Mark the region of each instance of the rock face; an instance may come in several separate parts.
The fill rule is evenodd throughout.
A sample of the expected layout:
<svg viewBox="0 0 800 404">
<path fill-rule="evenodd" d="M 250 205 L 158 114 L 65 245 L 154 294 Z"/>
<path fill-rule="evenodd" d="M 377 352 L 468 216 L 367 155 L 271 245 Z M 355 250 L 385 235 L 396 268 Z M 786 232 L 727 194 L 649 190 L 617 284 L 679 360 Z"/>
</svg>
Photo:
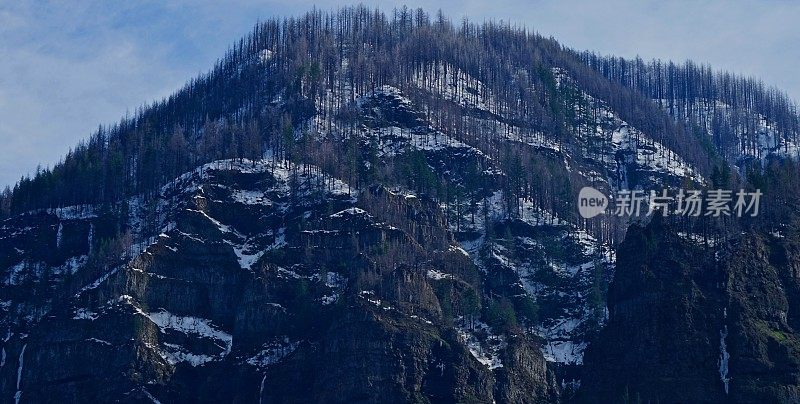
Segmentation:
<svg viewBox="0 0 800 404">
<path fill-rule="evenodd" d="M 718 370 L 719 348 L 719 331 L 723 326 L 724 271 L 701 248 L 683 240 L 657 219 L 645 227 L 632 227 L 618 250 L 617 270 L 608 295 L 609 322 L 607 326 L 587 351 L 585 376 L 582 380 L 582 394 L 587 402 L 598 400 L 605 402 L 659 402 L 720 401 L 724 393 Z"/>
<path fill-rule="evenodd" d="M 632 227 L 619 250 L 616 277 L 609 290 L 609 324 L 588 348 L 580 401 L 641 402 L 797 402 L 798 361 L 796 321 L 797 272 L 796 268 L 797 234 L 795 230 L 767 235 L 750 232 L 738 236 L 723 246 L 708 247 L 715 241 L 703 242 L 698 236 L 688 239 L 671 225 L 656 219 L 644 228 Z"/>
<path fill-rule="evenodd" d="M 800 339 L 798 317 L 798 273 L 797 268 L 799 239 L 795 225 L 785 232 L 766 235 L 750 235 L 743 240 L 727 262 L 728 279 L 725 285 L 729 303 L 726 308 L 728 326 L 721 331 L 720 338 L 725 341 L 726 356 L 727 386 L 729 396 L 738 402 L 797 402 L 800 398 L 800 372 Z"/>
<path fill-rule="evenodd" d="M 479 401 L 550 402 L 558 398 L 558 389 L 535 340 L 523 335 L 510 335 L 490 367 L 480 361 L 481 342 L 472 333 L 492 334 L 489 328 L 453 323 L 454 314 L 464 315 L 466 296 L 480 296 L 481 282 L 477 267 L 454 242 L 434 202 L 375 188 L 358 193 L 342 182 L 287 163 L 272 161 L 226 161 L 204 166 L 162 189 L 154 225 L 163 231 L 144 245 L 124 245 L 113 262 L 95 262 L 90 239 L 100 233 L 103 212 L 59 218 L 60 212 L 41 212 L 24 219 L 29 229 L 6 241 L 5 248 L 25 244 L 27 237 L 50 238 L 54 248 L 25 252 L 24 264 L 13 268 L 4 287 L 12 298 L 5 321 L 15 325 L 3 344 L 2 390 L 34 403 L 58 397 L 70 401 L 139 401 L 152 396 L 167 401 L 226 402 Z M 25 285 L 49 286 L 41 297 L 21 294 Z M 137 218 L 147 207 L 129 206 L 134 224 L 149 226 Z M 60 266 L 48 266 L 47 259 L 74 254 Z M 390 267 L 400 254 L 404 265 Z M 448 302 L 448 314 L 443 316 L 442 299 Z"/>
</svg>

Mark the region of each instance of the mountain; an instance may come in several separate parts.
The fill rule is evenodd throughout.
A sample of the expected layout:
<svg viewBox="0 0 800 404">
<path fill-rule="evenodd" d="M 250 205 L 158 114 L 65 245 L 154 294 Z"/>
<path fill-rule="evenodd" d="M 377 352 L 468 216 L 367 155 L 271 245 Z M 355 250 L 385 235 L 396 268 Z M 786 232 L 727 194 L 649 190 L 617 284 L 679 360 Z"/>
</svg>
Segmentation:
<svg viewBox="0 0 800 404">
<path fill-rule="evenodd" d="M 313 11 L 301 17 L 261 22 L 206 74 L 193 80 L 172 96 L 93 134 L 55 166 L 24 179 L 0 196 L 0 327 L 3 331 L 0 391 L 3 402 L 91 401 L 112 402 L 710 402 L 797 401 L 800 382 L 796 303 L 797 289 L 798 119 L 795 105 L 779 91 L 752 80 L 696 66 L 605 57 L 564 48 L 553 39 L 499 23 L 453 25 L 446 17 L 403 8 L 388 16 L 363 6 L 328 13 Z M 628 189 L 760 189 L 764 194 L 758 218 L 670 217 L 636 220 L 609 214 L 583 220 L 576 209 L 577 192 L 587 185 L 609 194 Z"/>
</svg>

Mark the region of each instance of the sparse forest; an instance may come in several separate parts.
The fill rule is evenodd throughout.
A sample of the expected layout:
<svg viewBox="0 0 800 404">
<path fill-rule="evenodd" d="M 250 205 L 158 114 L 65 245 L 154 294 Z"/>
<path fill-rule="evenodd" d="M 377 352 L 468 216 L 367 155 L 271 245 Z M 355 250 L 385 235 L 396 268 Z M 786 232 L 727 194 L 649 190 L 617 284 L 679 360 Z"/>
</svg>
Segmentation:
<svg viewBox="0 0 800 404">
<path fill-rule="evenodd" d="M 756 82 L 688 64 L 683 67 L 657 61 L 652 64 L 571 52 L 555 41 L 502 23 L 453 23 L 440 14 L 431 16 L 420 10 L 400 9 L 388 16 L 361 6 L 330 14 L 314 11 L 300 17 L 259 23 L 251 34 L 234 45 L 209 73 L 189 82 L 186 87 L 161 102 L 143 108 L 116 124 L 101 127 L 53 167 L 40 170 L 4 191 L 0 203 L 3 217 L 33 209 L 82 204 L 113 203 L 131 195 L 152 193 L 165 183 L 200 164 L 222 158 L 259 158 L 266 150 L 299 161 L 314 161 L 334 172 L 355 164 L 341 159 L 360 159 L 350 142 L 321 142 L 309 133 L 308 117 L 317 112 L 323 120 L 335 111 L 345 124 L 338 133 L 345 137 L 357 128 L 348 126 L 343 112 L 358 96 L 388 83 L 415 97 L 426 97 L 420 89 L 460 83 L 460 75 L 481 82 L 480 91 L 458 95 L 472 103 L 489 105 L 488 112 L 526 129 L 522 137 L 547 137 L 566 149 L 581 126 L 581 99 L 557 86 L 553 68 L 562 68 L 592 96 L 604 102 L 633 125 L 682 155 L 705 174 L 715 165 L 705 137 L 694 132 L 698 128 L 709 132 L 716 149 L 726 156 L 736 147 L 741 151 L 755 150 L 754 115 L 746 112 L 757 111 L 776 129 L 773 141 L 784 145 L 797 134 L 798 121 L 795 106 L 781 93 Z M 545 161 L 532 164 L 515 150 L 496 149 L 492 144 L 494 134 L 479 127 L 458 106 L 432 99 L 426 118 L 461 142 L 480 145 L 505 166 L 540 174 L 510 177 L 523 182 L 511 185 L 522 197 L 552 189 Z M 370 182 L 369 174 L 350 169 L 346 176 L 356 185 Z M 729 113 L 708 106 L 718 101 L 730 106 Z"/>
<path fill-rule="evenodd" d="M 647 63 L 641 59 L 629 60 L 616 57 L 605 57 L 587 52 L 580 55 L 583 62 L 613 82 L 632 89 L 654 100 L 657 105 L 680 122 L 685 122 L 688 128 L 708 137 L 718 152 L 730 160 L 745 154 L 761 158 L 767 156 L 766 149 L 777 149 L 796 156 L 796 142 L 800 127 L 797 106 L 786 94 L 756 79 L 737 76 L 727 72 L 714 71 L 710 66 L 698 65 L 690 61 L 680 64 L 655 60 Z"/>
</svg>

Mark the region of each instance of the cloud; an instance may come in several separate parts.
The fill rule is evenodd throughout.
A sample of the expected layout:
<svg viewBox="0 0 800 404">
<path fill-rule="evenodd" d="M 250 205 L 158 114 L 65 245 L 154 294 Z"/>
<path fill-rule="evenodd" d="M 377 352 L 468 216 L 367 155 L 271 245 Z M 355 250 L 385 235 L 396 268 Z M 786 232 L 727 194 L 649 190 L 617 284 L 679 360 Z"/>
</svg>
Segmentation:
<svg viewBox="0 0 800 404">
<path fill-rule="evenodd" d="M 295 0 L 171 1 L 111 2 L 91 0 L 79 2 L 7 2 L 0 5 L 0 113 L 0 185 L 11 184 L 24 174 L 33 172 L 38 164 L 52 165 L 81 139 L 85 139 L 100 124 L 111 124 L 143 104 L 165 96 L 181 87 L 189 78 L 208 70 L 229 45 L 248 32 L 256 22 L 273 16 L 297 15 L 314 7 L 326 10 L 337 8 L 337 2 Z M 786 91 L 796 99 L 800 98 L 800 77 L 793 71 L 800 62 L 800 32 L 795 21 L 800 20 L 800 4 L 786 1 L 732 3 L 720 0 L 703 1 L 649 2 L 613 0 L 604 2 L 558 1 L 424 1 L 410 0 L 405 4 L 434 12 L 440 8 L 455 21 L 466 15 L 473 20 L 500 19 L 525 25 L 545 35 L 551 35 L 567 46 L 629 57 L 658 58 L 680 61 L 691 59 L 717 68 L 760 77 Z M 394 6 L 373 0 L 362 3 L 389 11 Z"/>
<path fill-rule="evenodd" d="M 170 94 L 192 77 L 209 69 L 233 41 L 250 30 L 256 20 L 255 14 L 242 15 L 240 21 L 225 20 L 225 13 L 209 10 L 185 12 L 178 8 L 156 2 L 139 3 L 135 8 L 124 3 L 97 2 L 8 3 L 0 6 L 0 96 L 0 138 L 4 146 L 0 151 L 0 186 L 13 184 L 22 175 L 34 172 L 37 165 L 52 166 L 81 139 L 85 139 L 101 124 L 111 124 L 142 105 Z"/>
</svg>

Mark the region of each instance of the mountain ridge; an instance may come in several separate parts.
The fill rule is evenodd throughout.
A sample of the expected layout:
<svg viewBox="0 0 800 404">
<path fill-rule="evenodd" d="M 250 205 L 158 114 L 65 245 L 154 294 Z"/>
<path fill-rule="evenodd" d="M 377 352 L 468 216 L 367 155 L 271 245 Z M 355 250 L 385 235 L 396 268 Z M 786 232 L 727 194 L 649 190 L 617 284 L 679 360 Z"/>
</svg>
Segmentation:
<svg viewBox="0 0 800 404">
<path fill-rule="evenodd" d="M 4 366 L 0 367 L 3 400 L 46 401 L 58 395 L 69 401 L 229 401 L 290 402 L 388 401 L 565 402 L 590 398 L 679 401 L 668 383 L 629 376 L 617 378 L 601 364 L 626 357 L 616 333 L 647 321 L 648 310 L 624 311 L 625 297 L 657 306 L 648 295 L 660 292 L 681 301 L 699 290 L 715 303 L 690 302 L 665 316 L 679 324 L 691 313 L 706 313 L 716 328 L 724 296 L 746 308 L 732 315 L 726 338 L 703 326 L 683 331 L 694 338 L 713 335 L 702 347 L 707 356 L 730 351 L 725 374 L 717 364 L 690 362 L 661 369 L 666 378 L 686 367 L 699 369 L 687 382 L 704 384 L 692 393 L 698 401 L 791 399 L 793 380 L 765 389 L 740 387 L 752 374 L 742 365 L 780 359 L 790 369 L 795 360 L 792 307 L 750 304 L 732 288 L 718 288 L 723 280 L 745 288 L 781 289 L 792 277 L 742 279 L 742 268 L 714 268 L 717 285 L 706 277 L 715 253 L 735 248 L 740 231 L 757 238 L 777 233 L 794 240 L 790 219 L 796 202 L 797 168 L 789 149 L 797 134 L 797 120 L 786 100 L 746 80 L 720 77 L 724 94 L 696 104 L 692 94 L 653 103 L 651 88 L 637 84 L 641 77 L 661 78 L 661 69 L 638 62 L 631 77 L 614 73 L 626 61 L 579 54 L 540 36 L 499 24 L 453 26 L 441 13 L 432 19 L 420 10 L 398 9 L 391 18 L 363 6 L 330 13 L 314 11 L 298 19 L 262 22 L 207 74 L 161 103 L 116 126 L 102 129 L 61 164 L 3 193 L 0 250 Z M 610 215 L 584 221 L 575 209 L 575 196 L 584 185 L 609 193 L 625 189 L 653 190 L 668 187 L 762 187 L 768 196 L 763 219 L 678 218 L 628 229 L 632 221 Z M 694 260 L 685 240 L 703 240 L 708 262 L 679 264 L 684 283 L 669 285 L 672 272 L 656 272 L 659 283 L 647 281 L 651 269 L 675 257 L 646 254 L 653 227 L 665 233 L 658 239 Z M 670 87 L 689 87 L 715 78 L 688 65 L 681 71 L 699 80 L 672 80 Z M 773 258 L 761 267 L 780 273 L 792 270 L 794 260 Z M 747 353 L 767 346 L 779 352 L 747 362 Z M 664 347 L 643 337 L 631 352 Z M 751 101 L 717 106 L 733 93 Z M 633 363 L 650 363 L 646 357 L 632 356 Z M 749 335 L 747 324 L 760 325 Z"/>
</svg>

